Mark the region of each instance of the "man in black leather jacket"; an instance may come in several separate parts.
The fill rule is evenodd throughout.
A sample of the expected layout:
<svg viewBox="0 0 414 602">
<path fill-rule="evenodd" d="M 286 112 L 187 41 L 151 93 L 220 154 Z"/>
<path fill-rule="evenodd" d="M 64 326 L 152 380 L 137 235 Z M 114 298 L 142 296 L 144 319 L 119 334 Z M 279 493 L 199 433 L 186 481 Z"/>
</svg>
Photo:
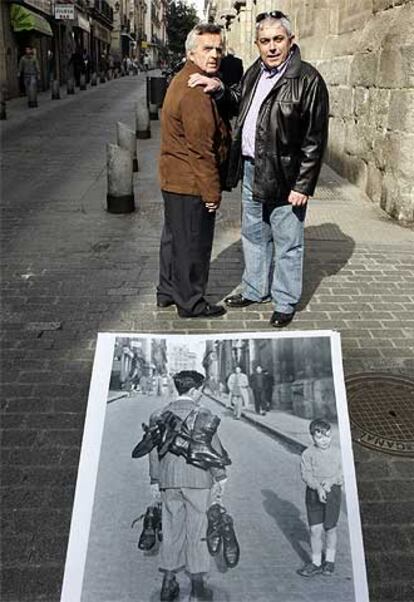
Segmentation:
<svg viewBox="0 0 414 602">
<path fill-rule="evenodd" d="M 319 72 L 308 63 L 302 61 L 299 47 L 295 44 L 289 19 L 280 11 L 258 14 L 256 21 L 256 43 L 260 56 L 247 71 L 238 86 L 225 87 L 217 79 L 194 77 L 189 80 L 189 86 L 202 85 L 206 93 L 215 93 L 217 99 L 237 110 L 229 165 L 228 184 L 234 187 L 243 175 L 242 204 L 242 239 L 245 264 L 240 294 L 230 296 L 224 302 L 230 307 L 241 307 L 272 300 L 275 309 L 269 321 L 273 327 L 283 327 L 291 322 L 302 293 L 304 244 L 304 223 L 308 199 L 314 193 L 327 142 L 329 105 L 327 88 Z"/>
</svg>

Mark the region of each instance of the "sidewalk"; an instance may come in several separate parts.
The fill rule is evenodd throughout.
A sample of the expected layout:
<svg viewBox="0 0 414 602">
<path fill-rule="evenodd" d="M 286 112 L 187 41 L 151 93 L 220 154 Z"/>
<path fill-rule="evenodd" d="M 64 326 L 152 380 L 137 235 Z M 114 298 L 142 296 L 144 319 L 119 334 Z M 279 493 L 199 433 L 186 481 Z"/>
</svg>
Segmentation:
<svg viewBox="0 0 414 602">
<path fill-rule="evenodd" d="M 242 408 L 242 418 L 253 425 L 263 430 L 287 444 L 298 454 L 305 450 L 312 442 L 309 432 L 309 419 L 302 418 L 289 413 L 278 410 L 270 410 L 264 415 L 257 414 L 253 408 L 250 406 Z M 228 404 L 228 395 L 225 394 L 220 398 L 212 393 L 207 394 L 205 391 L 206 395 L 221 405 L 227 408 L 232 412 Z M 336 425 L 332 425 L 333 440 L 337 442 L 338 429 Z"/>
</svg>

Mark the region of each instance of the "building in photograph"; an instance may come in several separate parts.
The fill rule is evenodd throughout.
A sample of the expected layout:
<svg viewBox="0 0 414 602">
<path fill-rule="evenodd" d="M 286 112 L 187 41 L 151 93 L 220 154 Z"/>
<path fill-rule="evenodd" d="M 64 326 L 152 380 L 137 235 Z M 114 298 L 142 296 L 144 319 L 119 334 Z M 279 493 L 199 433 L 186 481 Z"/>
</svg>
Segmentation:
<svg viewBox="0 0 414 602">
<path fill-rule="evenodd" d="M 170 374 L 174 374 L 179 372 L 182 370 L 196 370 L 197 362 L 197 354 L 189 350 L 187 346 L 183 345 L 176 345 L 178 346 L 173 346 L 169 352 L 168 361 L 168 370 Z"/>
<path fill-rule="evenodd" d="M 228 378 L 237 365 L 250 378 L 257 366 L 261 366 L 271 383 L 271 409 L 289 412 L 301 417 L 310 419 L 316 416 L 331 418 L 336 418 L 332 414 L 334 395 L 329 339 L 310 337 L 309 338 L 281 339 L 238 339 L 206 342 L 206 352 L 203 363 L 208 377 L 210 388 L 215 391 L 225 391 Z"/>
</svg>

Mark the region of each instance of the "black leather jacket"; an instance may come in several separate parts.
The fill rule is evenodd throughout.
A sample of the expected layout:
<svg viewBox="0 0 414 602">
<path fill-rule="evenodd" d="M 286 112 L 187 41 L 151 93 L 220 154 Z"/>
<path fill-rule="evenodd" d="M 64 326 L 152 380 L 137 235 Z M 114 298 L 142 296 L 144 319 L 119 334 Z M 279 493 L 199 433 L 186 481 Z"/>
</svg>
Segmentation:
<svg viewBox="0 0 414 602">
<path fill-rule="evenodd" d="M 293 190 L 311 196 L 315 189 L 327 141 L 329 104 L 327 88 L 323 79 L 316 69 L 301 59 L 299 46 L 293 45 L 292 54 L 284 74 L 275 85 L 262 104 L 257 121 L 255 149 L 255 175 L 253 189 L 253 198 L 273 206 L 286 204 L 289 193 Z M 228 168 L 228 186 L 234 188 L 241 176 L 243 163 L 241 154 L 242 142 L 242 130 L 261 71 L 261 62 L 259 58 L 248 70 L 239 85 L 227 89 L 222 101 L 234 108 L 238 107 L 238 114 L 234 128 Z"/>
</svg>

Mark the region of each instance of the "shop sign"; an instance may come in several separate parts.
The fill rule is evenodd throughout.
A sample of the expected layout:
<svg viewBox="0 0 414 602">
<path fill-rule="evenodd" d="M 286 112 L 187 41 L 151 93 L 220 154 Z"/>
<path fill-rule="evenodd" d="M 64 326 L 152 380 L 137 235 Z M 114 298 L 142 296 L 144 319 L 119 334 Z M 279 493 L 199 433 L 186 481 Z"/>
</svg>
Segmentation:
<svg viewBox="0 0 414 602">
<path fill-rule="evenodd" d="M 55 5 L 55 17 L 56 19 L 65 20 L 74 20 L 75 18 L 75 9 L 74 5 L 68 4 L 58 4 L 60 5 Z"/>
</svg>

